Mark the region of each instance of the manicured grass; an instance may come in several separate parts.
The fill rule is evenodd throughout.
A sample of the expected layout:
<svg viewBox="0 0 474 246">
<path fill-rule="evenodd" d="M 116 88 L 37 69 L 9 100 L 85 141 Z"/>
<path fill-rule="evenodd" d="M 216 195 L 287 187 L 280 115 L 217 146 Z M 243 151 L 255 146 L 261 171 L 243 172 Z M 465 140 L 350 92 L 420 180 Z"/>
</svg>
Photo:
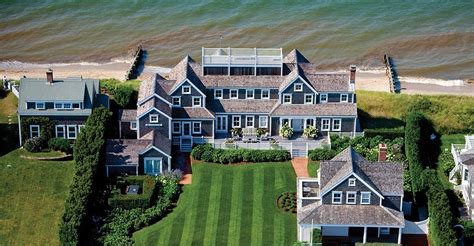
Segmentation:
<svg viewBox="0 0 474 246">
<path fill-rule="evenodd" d="M 73 161 L 63 162 L 40 161 L 26 160 L 19 157 L 21 151 L 16 150 L 0 158 L 0 245 L 59 245 L 58 226 L 64 207 L 64 202 L 69 190 L 69 186 L 72 180 L 74 169 Z"/>
<path fill-rule="evenodd" d="M 17 123 L 17 113 L 16 115 L 18 100 L 14 94 L 10 92 L 5 95 L 7 96 L 0 96 L 0 124 L 5 123 L 5 124 L 12 123 Z M 10 123 L 9 119 L 11 119 Z"/>
<path fill-rule="evenodd" d="M 185 186 L 177 206 L 172 213 L 158 223 L 139 231 L 134 234 L 134 239 L 137 245 L 292 245 L 296 240 L 296 214 L 285 213 L 276 207 L 276 200 L 280 194 L 286 191 L 295 191 L 295 174 L 290 163 L 276 163 L 233 165 L 226 165 L 202 163 L 193 165 L 193 185 Z"/>
<path fill-rule="evenodd" d="M 18 153 L 20 156 L 36 158 L 47 157 L 59 157 L 64 155 L 65 154 L 59 151 L 51 151 L 39 152 L 35 153 L 29 152 L 24 149 L 20 149 L 19 148 Z"/>
<path fill-rule="evenodd" d="M 311 177 L 317 177 L 318 175 L 318 171 L 320 166 L 320 162 L 318 161 L 313 161 L 309 160 L 308 167 L 308 172 Z"/>
<path fill-rule="evenodd" d="M 474 103 L 474 97 L 462 96 L 435 96 L 395 94 L 381 92 L 361 91 L 357 91 L 357 103 L 361 125 L 364 128 L 383 128 L 400 127 L 404 125 L 403 121 L 403 117 L 409 107 L 415 102 L 423 99 L 430 102 L 424 105 L 427 107 L 420 110 L 433 122 L 434 126 L 439 132 L 444 134 L 453 133 L 461 133 L 474 131 L 474 110 L 472 106 Z"/>
<path fill-rule="evenodd" d="M 454 144 L 463 144 L 465 143 L 465 139 L 464 138 L 465 134 L 451 134 L 449 135 L 442 135 L 441 138 L 441 151 L 444 151 L 446 148 L 449 152 L 451 149 L 451 145 Z"/>
</svg>

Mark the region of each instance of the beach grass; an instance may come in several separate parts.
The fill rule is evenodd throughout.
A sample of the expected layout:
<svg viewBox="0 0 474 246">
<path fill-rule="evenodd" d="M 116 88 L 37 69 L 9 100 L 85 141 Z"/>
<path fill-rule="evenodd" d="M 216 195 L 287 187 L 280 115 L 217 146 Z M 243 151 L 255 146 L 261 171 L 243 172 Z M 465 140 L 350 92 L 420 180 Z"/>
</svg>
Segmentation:
<svg viewBox="0 0 474 246">
<path fill-rule="evenodd" d="M 423 101 L 425 107 L 421 108 L 422 112 L 432 121 L 436 130 L 442 134 L 465 133 L 474 131 L 474 97 L 462 96 L 432 95 L 416 95 L 394 94 L 382 92 L 363 91 L 361 90 L 357 92 L 357 103 L 360 122 L 363 129 L 368 128 L 385 128 L 400 127 L 404 126 L 403 118 L 409 107 L 416 102 Z"/>
<path fill-rule="evenodd" d="M 0 124 L 6 123 L 4 124 L 13 123 L 11 124 L 17 123 L 17 113 L 16 115 L 17 110 L 18 100 L 16 96 L 11 92 L 9 92 L 5 95 L 0 95 Z"/>
<path fill-rule="evenodd" d="M 64 204 L 74 172 L 74 168 L 73 161 L 43 161 L 25 160 L 20 157 L 22 150 L 15 150 L 0 158 L 0 201 L 0 245 L 59 245 L 58 226 L 64 208 Z"/>
<path fill-rule="evenodd" d="M 272 163 L 237 165 L 226 165 L 204 163 L 193 165 L 193 184 L 185 186 L 177 205 L 173 212 L 157 223 L 134 233 L 134 239 L 137 245 L 292 245 L 296 240 L 296 215 L 277 209 L 276 200 L 281 193 L 288 191 L 292 192 L 296 191 L 294 171 L 290 163 Z"/>
</svg>

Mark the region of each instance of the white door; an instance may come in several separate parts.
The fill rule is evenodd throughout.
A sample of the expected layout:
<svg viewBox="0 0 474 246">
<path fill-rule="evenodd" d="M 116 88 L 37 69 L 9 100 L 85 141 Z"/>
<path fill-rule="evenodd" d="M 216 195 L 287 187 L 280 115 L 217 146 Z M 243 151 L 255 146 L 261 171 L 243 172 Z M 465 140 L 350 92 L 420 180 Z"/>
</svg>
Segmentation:
<svg viewBox="0 0 474 246">
<path fill-rule="evenodd" d="M 216 116 L 216 131 L 219 132 L 227 132 L 227 116 Z"/>
<path fill-rule="evenodd" d="M 182 136 L 191 136 L 191 123 L 189 122 L 183 122 L 182 125 Z"/>
</svg>

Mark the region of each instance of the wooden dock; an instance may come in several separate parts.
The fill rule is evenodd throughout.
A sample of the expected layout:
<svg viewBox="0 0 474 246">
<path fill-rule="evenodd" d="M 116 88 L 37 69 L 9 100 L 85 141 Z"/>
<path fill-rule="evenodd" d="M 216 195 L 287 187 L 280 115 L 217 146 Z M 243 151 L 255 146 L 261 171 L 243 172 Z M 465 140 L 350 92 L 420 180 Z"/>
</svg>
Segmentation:
<svg viewBox="0 0 474 246">
<path fill-rule="evenodd" d="M 136 49 L 134 50 L 133 55 L 133 59 L 129 69 L 128 70 L 125 76 L 125 80 L 135 79 L 137 76 L 138 69 L 141 61 L 142 60 L 144 51 L 141 45 L 138 45 Z"/>
<path fill-rule="evenodd" d="M 397 73 L 393 58 L 389 56 L 389 55 L 385 53 L 383 58 L 386 70 L 386 75 L 388 76 L 390 83 L 390 91 L 393 93 L 400 93 L 401 87 L 400 82 L 398 78 L 398 73 Z"/>
</svg>

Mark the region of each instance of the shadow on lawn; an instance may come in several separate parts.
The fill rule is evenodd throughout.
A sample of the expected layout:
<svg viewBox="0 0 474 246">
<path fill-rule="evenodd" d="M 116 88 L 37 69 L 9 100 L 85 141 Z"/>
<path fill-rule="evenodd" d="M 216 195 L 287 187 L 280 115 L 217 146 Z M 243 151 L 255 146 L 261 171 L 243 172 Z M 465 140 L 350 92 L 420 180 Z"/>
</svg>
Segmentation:
<svg viewBox="0 0 474 246">
<path fill-rule="evenodd" d="M 405 123 L 405 122 L 399 119 L 394 118 L 374 117 L 372 116 L 368 113 L 360 109 L 357 109 L 358 113 L 359 121 L 361 125 L 362 129 L 371 128 L 397 128 L 404 127 Z"/>
<path fill-rule="evenodd" d="M 18 128 L 18 124 L 0 124 L 0 156 L 2 156 L 14 150 L 19 147 Z"/>
</svg>

